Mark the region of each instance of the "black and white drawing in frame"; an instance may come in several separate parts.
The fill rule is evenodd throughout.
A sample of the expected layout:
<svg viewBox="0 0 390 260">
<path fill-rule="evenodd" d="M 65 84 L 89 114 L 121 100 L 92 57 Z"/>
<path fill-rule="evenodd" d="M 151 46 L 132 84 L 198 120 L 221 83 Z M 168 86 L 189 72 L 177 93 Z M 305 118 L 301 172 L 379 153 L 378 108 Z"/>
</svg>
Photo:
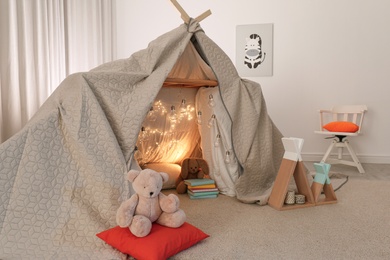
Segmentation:
<svg viewBox="0 0 390 260">
<path fill-rule="evenodd" d="M 273 76 L 273 24 L 256 24 L 254 25 L 238 25 L 236 29 L 236 67 L 240 75 L 244 77 Z"/>
</svg>

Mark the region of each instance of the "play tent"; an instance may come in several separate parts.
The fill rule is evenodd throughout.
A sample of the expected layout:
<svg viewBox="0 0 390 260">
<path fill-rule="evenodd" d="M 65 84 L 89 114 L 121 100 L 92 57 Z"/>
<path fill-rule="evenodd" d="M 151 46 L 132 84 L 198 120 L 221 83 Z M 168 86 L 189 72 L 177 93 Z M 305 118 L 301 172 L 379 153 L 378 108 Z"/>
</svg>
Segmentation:
<svg viewBox="0 0 390 260">
<path fill-rule="evenodd" d="M 137 161 L 145 160 L 146 149 L 141 159 L 135 155 L 142 149 L 140 142 L 151 139 L 142 139 L 143 127 L 152 112 L 158 112 L 159 97 L 163 97 L 161 109 L 167 110 L 165 118 L 172 121 L 168 115 L 174 106 L 168 103 L 178 99 L 177 111 L 183 101 L 194 114 L 196 123 L 186 123 L 184 127 L 195 129 L 186 136 L 178 134 L 175 138 L 180 141 L 172 145 L 174 151 L 181 149 L 184 141 L 192 144 L 181 152 L 170 155 L 162 146 L 165 136 L 153 143 L 158 145 L 163 155 L 149 155 L 147 165 L 151 163 L 177 163 L 186 156 L 203 156 L 211 166 L 211 176 L 226 189 L 225 193 L 245 203 L 265 203 L 283 155 L 282 136 L 269 117 L 259 83 L 240 78 L 233 64 L 227 56 L 204 32 L 196 20 L 192 20 L 150 42 L 147 48 L 133 54 L 130 58 L 110 62 L 85 73 L 78 73 L 68 76 L 60 85 L 23 129 L 0 146 L 0 258 L 60 258 L 64 256 L 73 259 L 81 258 L 106 259 L 115 257 L 119 253 L 94 236 L 100 231 L 115 226 L 115 213 L 120 203 L 131 195 L 131 186 L 124 179 L 124 174 L 132 167 L 138 167 Z M 220 145 L 215 145 L 218 136 L 221 140 Z M 231 158 L 227 167 L 226 154 Z M 209 104 L 211 96 L 215 106 Z M 186 58 L 188 53 L 192 53 L 192 58 Z M 166 134 L 171 127 L 165 126 Z M 202 122 L 197 121 L 201 113 Z"/>
</svg>

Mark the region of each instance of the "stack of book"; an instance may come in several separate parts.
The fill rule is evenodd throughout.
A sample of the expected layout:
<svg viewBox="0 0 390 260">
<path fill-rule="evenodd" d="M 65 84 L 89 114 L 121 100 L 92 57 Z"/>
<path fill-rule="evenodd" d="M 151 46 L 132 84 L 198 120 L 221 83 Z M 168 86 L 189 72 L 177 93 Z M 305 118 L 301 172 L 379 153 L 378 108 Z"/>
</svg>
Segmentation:
<svg viewBox="0 0 390 260">
<path fill-rule="evenodd" d="M 206 178 L 202 179 L 189 179 L 185 180 L 185 184 L 187 185 L 187 192 L 191 200 L 192 199 L 200 199 L 211 198 L 215 198 L 218 196 L 219 192 L 218 188 L 217 188 L 214 180 Z"/>
</svg>

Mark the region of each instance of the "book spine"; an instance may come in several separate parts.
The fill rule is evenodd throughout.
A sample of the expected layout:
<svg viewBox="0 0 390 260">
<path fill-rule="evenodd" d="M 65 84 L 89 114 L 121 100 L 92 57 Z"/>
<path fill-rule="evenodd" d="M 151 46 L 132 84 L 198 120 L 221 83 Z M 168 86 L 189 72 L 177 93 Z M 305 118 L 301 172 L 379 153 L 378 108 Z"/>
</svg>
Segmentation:
<svg viewBox="0 0 390 260">
<path fill-rule="evenodd" d="M 191 196 L 199 197 L 213 195 L 218 195 L 219 192 L 218 191 L 214 192 L 202 192 L 194 193 L 190 191 L 188 191 L 188 194 L 193 195 Z"/>
<path fill-rule="evenodd" d="M 216 192 L 220 191 L 216 188 L 189 188 L 189 190 L 195 193 L 202 192 Z"/>
<path fill-rule="evenodd" d="M 194 186 L 211 185 L 215 185 L 215 181 L 211 179 L 188 179 L 184 181 L 185 184 L 190 186 Z"/>
<path fill-rule="evenodd" d="M 188 194 L 190 199 L 204 199 L 213 198 L 217 198 L 218 196 L 217 194 L 213 195 L 201 196 L 193 196 L 189 194 Z"/>
<path fill-rule="evenodd" d="M 199 189 L 212 188 L 216 188 L 216 185 L 214 184 L 209 184 L 208 185 L 204 185 L 194 186 L 188 185 L 186 186 L 190 189 Z"/>
</svg>

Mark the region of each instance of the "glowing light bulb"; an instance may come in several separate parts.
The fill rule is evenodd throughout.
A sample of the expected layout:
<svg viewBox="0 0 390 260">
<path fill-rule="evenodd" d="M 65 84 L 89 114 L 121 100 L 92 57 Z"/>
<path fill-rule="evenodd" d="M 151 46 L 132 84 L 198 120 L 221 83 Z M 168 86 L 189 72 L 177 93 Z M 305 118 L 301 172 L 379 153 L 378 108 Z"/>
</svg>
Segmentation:
<svg viewBox="0 0 390 260">
<path fill-rule="evenodd" d="M 231 160 L 230 159 L 230 151 L 226 151 L 225 160 L 226 163 L 229 164 Z"/>
<path fill-rule="evenodd" d="M 154 122 L 157 118 L 156 112 L 154 110 L 153 106 L 152 106 L 149 111 L 147 115 L 147 119 L 150 121 Z"/>
<path fill-rule="evenodd" d="M 184 99 L 182 99 L 180 107 L 180 113 L 184 114 L 185 113 L 187 112 L 186 100 Z"/>
<path fill-rule="evenodd" d="M 138 148 L 139 147 L 135 146 L 134 153 L 134 159 L 139 163 L 137 164 L 141 164 L 143 159 L 142 157 L 142 153 L 141 152 Z"/>
<path fill-rule="evenodd" d="M 169 113 L 169 118 L 171 122 L 172 123 L 176 123 L 177 117 L 176 113 L 175 106 L 172 105 L 171 108 L 170 115 Z"/>
<path fill-rule="evenodd" d="M 221 138 L 220 134 L 217 134 L 215 143 L 214 144 L 215 147 L 219 147 L 220 146 Z"/>
<path fill-rule="evenodd" d="M 198 111 L 197 116 L 197 124 L 200 125 L 202 124 L 202 112 L 200 111 Z"/>
<path fill-rule="evenodd" d="M 209 120 L 208 123 L 208 127 L 210 128 L 214 126 L 215 124 L 215 115 L 213 114 Z"/>
<path fill-rule="evenodd" d="M 211 94 L 210 93 L 209 98 L 208 104 L 210 107 L 214 107 L 215 106 L 215 102 L 213 98 L 213 95 Z"/>
<path fill-rule="evenodd" d="M 149 137 L 149 136 L 148 132 L 147 132 L 145 127 L 142 127 L 141 130 L 141 134 L 140 132 L 139 138 L 141 142 L 143 141 L 147 141 Z"/>
</svg>

